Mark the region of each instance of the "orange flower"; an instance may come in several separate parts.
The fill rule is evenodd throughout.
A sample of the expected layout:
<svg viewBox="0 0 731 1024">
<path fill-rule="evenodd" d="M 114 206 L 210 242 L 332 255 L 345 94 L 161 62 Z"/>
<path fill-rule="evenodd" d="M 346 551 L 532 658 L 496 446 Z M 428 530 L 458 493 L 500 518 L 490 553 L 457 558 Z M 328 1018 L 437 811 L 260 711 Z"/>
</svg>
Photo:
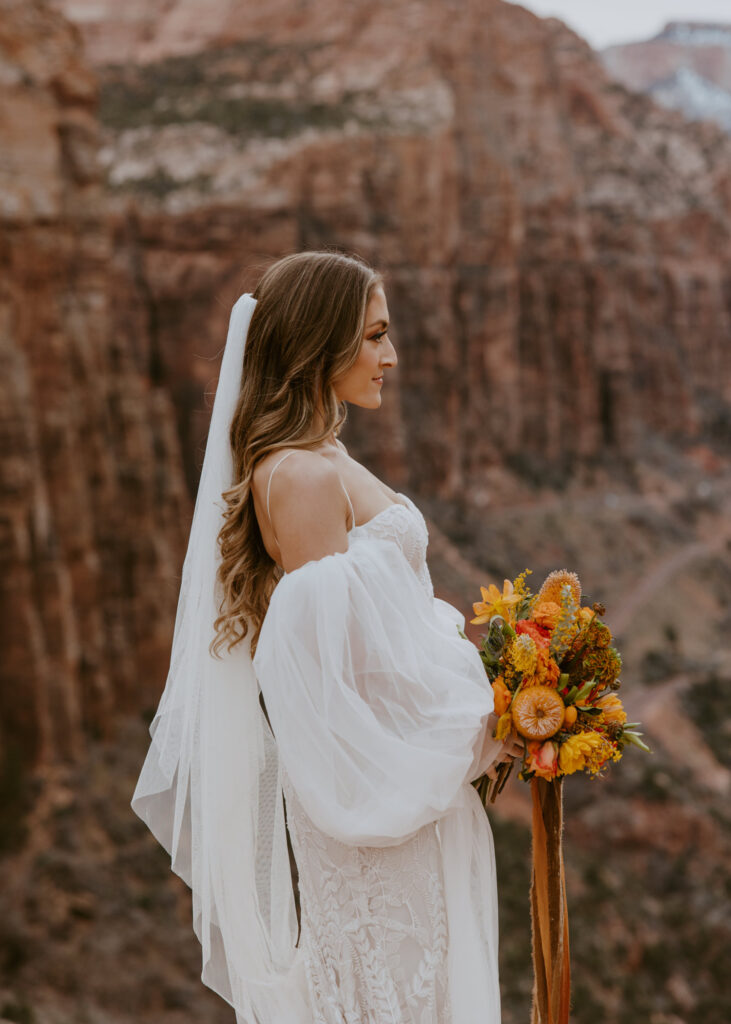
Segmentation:
<svg viewBox="0 0 731 1024">
<path fill-rule="evenodd" d="M 512 717 L 517 732 L 529 739 L 548 739 L 560 730 L 564 717 L 564 702 L 555 690 L 546 686 L 535 686 L 519 691 L 512 703 Z"/>
<path fill-rule="evenodd" d="M 505 683 L 502 676 L 498 676 L 492 684 L 494 699 L 494 711 L 498 716 L 502 716 L 508 709 L 512 699 L 512 695 Z"/>
<path fill-rule="evenodd" d="M 539 663 L 545 662 L 545 667 L 542 666 L 544 674 L 544 681 L 546 685 L 556 686 L 559 680 L 561 672 L 557 662 L 545 652 L 542 660 L 539 654 Z"/>
<path fill-rule="evenodd" d="M 524 676 L 522 684 L 523 688 L 539 685 L 556 686 L 560 676 L 560 669 L 555 660 L 551 657 L 547 651 L 542 649 L 537 651 L 537 659 L 536 668 L 534 674 L 530 676 Z"/>
<path fill-rule="evenodd" d="M 531 618 L 539 625 L 547 629 L 554 629 L 561 613 L 561 609 L 559 604 L 553 601 L 548 601 L 544 600 L 536 604 L 531 613 Z"/>
<path fill-rule="evenodd" d="M 595 706 L 600 708 L 602 712 L 601 718 L 605 723 L 622 725 L 627 721 L 627 716 L 619 697 L 612 693 L 609 693 L 597 701 Z"/>
<path fill-rule="evenodd" d="M 544 742 L 529 740 L 527 746 L 527 768 L 538 776 L 549 781 L 555 778 L 558 773 L 558 749 L 557 744 L 550 740 Z"/>
<path fill-rule="evenodd" d="M 490 584 L 489 588 L 479 587 L 484 601 L 472 603 L 476 617 L 470 620 L 473 625 L 487 622 L 494 615 L 499 615 L 508 620 L 515 605 L 521 601 L 521 595 L 514 593 L 513 584 L 505 578 L 502 594 L 495 584 Z"/>
<path fill-rule="evenodd" d="M 578 576 L 574 573 L 567 570 L 556 570 L 551 572 L 544 582 L 538 594 L 539 601 L 550 601 L 560 605 L 561 601 L 561 589 L 564 584 L 569 583 L 575 601 L 578 606 L 581 600 L 581 584 Z"/>
</svg>

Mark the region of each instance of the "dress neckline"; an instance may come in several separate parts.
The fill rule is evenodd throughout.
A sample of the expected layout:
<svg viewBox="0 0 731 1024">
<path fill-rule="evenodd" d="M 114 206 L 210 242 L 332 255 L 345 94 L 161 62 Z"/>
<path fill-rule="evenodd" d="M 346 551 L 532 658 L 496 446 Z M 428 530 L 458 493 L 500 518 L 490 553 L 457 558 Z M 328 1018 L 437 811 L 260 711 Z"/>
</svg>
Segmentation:
<svg viewBox="0 0 731 1024">
<path fill-rule="evenodd" d="M 359 524 L 355 524 L 348 530 L 348 534 L 352 533 L 354 530 L 361 529 L 369 525 L 395 507 L 402 507 L 408 511 L 410 508 L 410 500 L 407 495 L 401 492 L 395 492 L 398 497 L 407 499 L 404 501 L 398 501 L 392 502 L 379 512 L 363 523 Z"/>
</svg>

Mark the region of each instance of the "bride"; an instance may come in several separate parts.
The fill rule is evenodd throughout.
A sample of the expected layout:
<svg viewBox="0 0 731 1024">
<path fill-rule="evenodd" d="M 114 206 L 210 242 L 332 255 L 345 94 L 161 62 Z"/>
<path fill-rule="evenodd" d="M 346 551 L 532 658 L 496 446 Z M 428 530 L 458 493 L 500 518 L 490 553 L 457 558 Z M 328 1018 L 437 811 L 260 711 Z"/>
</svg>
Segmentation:
<svg viewBox="0 0 731 1024">
<path fill-rule="evenodd" d="M 131 804 L 171 855 L 172 867 L 192 888 L 194 928 L 203 948 L 202 980 L 231 1003 L 241 1024 L 498 1024 L 497 911 L 492 834 L 472 781 L 519 752 L 513 742 L 493 741 L 492 692 L 476 648 L 460 634 L 465 617 L 434 594 L 426 560 L 426 520 L 408 495 L 394 492 L 351 457 L 338 437 L 350 403 L 377 410 L 397 356 L 388 334 L 389 318 L 383 279 L 358 258 L 331 252 L 304 252 L 280 259 L 265 272 L 253 294 L 240 297 L 232 312 L 183 572 L 168 680 L 150 730 L 152 740 Z M 298 872 L 299 916 L 290 868 L 288 837 Z"/>
</svg>

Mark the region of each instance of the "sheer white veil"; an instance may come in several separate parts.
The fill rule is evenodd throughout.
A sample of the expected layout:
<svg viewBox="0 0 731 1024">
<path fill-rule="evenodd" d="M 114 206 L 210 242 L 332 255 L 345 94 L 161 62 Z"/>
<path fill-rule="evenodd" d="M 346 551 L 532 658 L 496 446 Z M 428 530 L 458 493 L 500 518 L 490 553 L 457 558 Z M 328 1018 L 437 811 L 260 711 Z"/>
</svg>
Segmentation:
<svg viewBox="0 0 731 1024">
<path fill-rule="evenodd" d="M 232 310 L 181 583 L 168 678 L 150 730 L 152 740 L 130 805 L 171 856 L 171 867 L 192 889 L 193 927 L 202 947 L 202 980 L 235 1007 L 237 1024 L 298 1024 L 307 1020 L 301 963 L 296 950 L 297 924 L 285 829 L 280 762 L 275 741 L 259 702 L 259 689 L 249 650 L 250 634 L 230 652 L 215 658 L 208 652 L 219 602 L 216 572 L 220 559 L 217 537 L 224 518 L 222 492 L 231 486 L 233 473 L 229 431 L 240 389 L 246 338 L 256 301 L 250 294 L 241 295 Z"/>
</svg>

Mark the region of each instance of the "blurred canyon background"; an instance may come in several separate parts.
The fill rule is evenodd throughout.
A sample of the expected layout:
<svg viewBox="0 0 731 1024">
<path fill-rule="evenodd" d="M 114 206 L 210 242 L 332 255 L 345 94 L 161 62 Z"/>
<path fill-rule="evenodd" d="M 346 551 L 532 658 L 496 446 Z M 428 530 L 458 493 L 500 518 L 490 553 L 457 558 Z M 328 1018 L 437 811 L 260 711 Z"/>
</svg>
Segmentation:
<svg viewBox="0 0 731 1024">
<path fill-rule="evenodd" d="M 731 26 L 674 22 L 655 38 L 596 52 L 565 25 L 500 0 L 271 0 L 262 6 L 224 0 L 0 0 L 0 432 L 2 659 L 0 674 L 0 1019 L 23 1024 L 233 1024 L 233 1011 L 199 982 L 200 948 L 192 932 L 189 893 L 129 804 L 166 674 L 180 573 L 230 307 L 273 257 L 325 245 L 356 251 L 384 272 L 399 366 L 387 381 L 379 415 L 352 406 L 343 437 L 352 455 L 421 505 L 430 527 L 429 562 L 437 593 L 469 615 L 480 586 L 532 567 L 537 585 L 553 567 L 577 570 L 589 599 L 602 601 L 624 659 L 622 696 L 655 751 L 650 757 L 631 750 L 607 779 L 568 782 L 565 837 L 576 1024 L 729 1024 L 731 791 Z M 531 984 L 528 907 L 530 807 L 527 788 L 513 779 L 492 813 L 500 877 L 503 1024 L 528 1021 Z"/>
</svg>

